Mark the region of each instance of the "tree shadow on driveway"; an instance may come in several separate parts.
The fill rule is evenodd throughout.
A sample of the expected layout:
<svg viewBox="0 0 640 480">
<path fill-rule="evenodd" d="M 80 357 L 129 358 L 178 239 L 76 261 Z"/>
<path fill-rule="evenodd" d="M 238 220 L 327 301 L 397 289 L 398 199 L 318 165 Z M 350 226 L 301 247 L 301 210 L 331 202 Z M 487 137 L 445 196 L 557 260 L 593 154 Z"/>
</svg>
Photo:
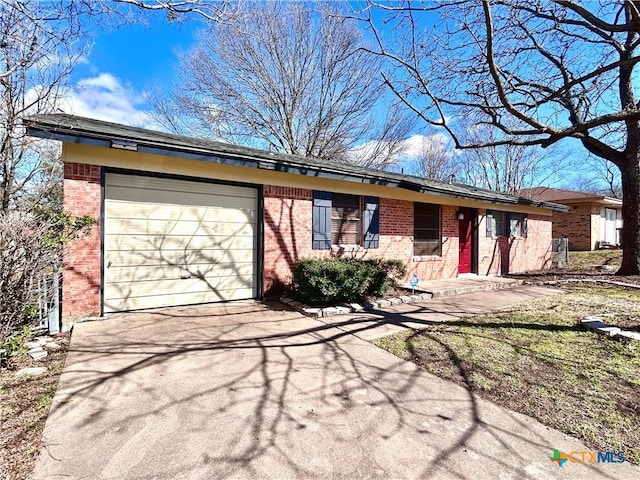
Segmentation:
<svg viewBox="0 0 640 480">
<path fill-rule="evenodd" d="M 475 397 L 465 389 L 431 375 L 415 365 L 396 358 L 337 325 L 327 325 L 289 311 L 253 305 L 222 315 L 204 307 L 129 314 L 76 325 L 69 356 L 44 434 L 45 449 L 36 466 L 34 479 L 60 475 L 76 478 L 331 478 L 495 478 L 502 474 L 516 478 L 576 478 L 576 474 L 596 478 L 623 478 L 637 474 L 624 466 L 572 465 L 571 472 L 548 460 L 555 447 L 565 451 L 585 449 L 579 442 L 524 416 L 506 410 Z M 351 330 L 385 324 L 385 316 L 364 315 L 346 320 Z"/>
</svg>

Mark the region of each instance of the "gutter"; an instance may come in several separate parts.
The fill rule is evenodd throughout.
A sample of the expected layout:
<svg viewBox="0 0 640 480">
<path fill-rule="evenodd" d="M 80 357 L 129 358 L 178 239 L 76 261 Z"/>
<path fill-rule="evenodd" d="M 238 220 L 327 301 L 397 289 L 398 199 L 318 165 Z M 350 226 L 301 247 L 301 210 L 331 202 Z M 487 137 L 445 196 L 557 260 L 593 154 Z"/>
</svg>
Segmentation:
<svg viewBox="0 0 640 480">
<path fill-rule="evenodd" d="M 254 149 L 254 152 L 232 152 L 233 146 L 229 149 L 217 150 L 189 145 L 179 145 L 137 137 L 132 135 L 116 136 L 53 122 L 35 116 L 22 119 L 28 135 L 39 138 L 106 148 L 118 148 L 123 150 L 183 158 L 222 164 L 275 171 L 286 173 L 359 183 L 385 186 L 445 197 L 479 201 L 499 205 L 523 205 L 561 211 L 568 211 L 569 207 L 551 202 L 535 201 L 521 197 L 509 196 L 486 190 L 476 189 L 487 194 L 455 191 L 456 184 L 452 184 L 450 188 L 434 185 L 426 186 L 416 182 L 412 182 L 403 176 L 383 175 L 373 170 L 365 172 L 349 172 L 348 166 L 344 169 L 303 163 L 285 159 L 283 154 L 275 154 Z M 504 195 L 512 198 L 491 198 L 491 194 Z"/>
</svg>

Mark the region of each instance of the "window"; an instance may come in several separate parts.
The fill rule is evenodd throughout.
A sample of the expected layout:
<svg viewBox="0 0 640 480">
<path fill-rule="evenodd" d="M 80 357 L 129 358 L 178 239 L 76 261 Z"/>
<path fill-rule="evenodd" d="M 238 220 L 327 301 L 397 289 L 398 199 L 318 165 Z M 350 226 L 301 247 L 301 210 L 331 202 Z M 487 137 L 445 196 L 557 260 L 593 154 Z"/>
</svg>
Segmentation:
<svg viewBox="0 0 640 480">
<path fill-rule="evenodd" d="M 487 210 L 486 218 L 486 237 L 493 237 L 503 236 L 516 237 L 527 237 L 528 232 L 527 215 L 518 213 L 508 213 L 499 211 Z"/>
<path fill-rule="evenodd" d="M 312 249 L 330 249 L 332 245 L 362 245 L 366 248 L 378 248 L 379 242 L 379 201 L 377 197 L 360 196 L 318 191 L 313 191 L 313 213 L 312 224 L 313 232 Z"/>
<path fill-rule="evenodd" d="M 333 194 L 332 202 L 331 221 L 331 240 L 333 245 L 358 245 L 360 238 L 360 196 L 341 194 Z"/>
<path fill-rule="evenodd" d="M 441 255 L 440 217 L 440 206 L 435 204 L 419 203 L 414 203 L 414 256 L 433 255 Z"/>
<path fill-rule="evenodd" d="M 504 236 L 504 232 L 505 212 L 489 210 L 487 210 L 487 223 L 486 236 L 491 237 Z"/>
<path fill-rule="evenodd" d="M 525 214 L 513 213 L 508 213 L 509 225 L 509 233 L 510 237 L 527 237 L 527 217 Z"/>
</svg>

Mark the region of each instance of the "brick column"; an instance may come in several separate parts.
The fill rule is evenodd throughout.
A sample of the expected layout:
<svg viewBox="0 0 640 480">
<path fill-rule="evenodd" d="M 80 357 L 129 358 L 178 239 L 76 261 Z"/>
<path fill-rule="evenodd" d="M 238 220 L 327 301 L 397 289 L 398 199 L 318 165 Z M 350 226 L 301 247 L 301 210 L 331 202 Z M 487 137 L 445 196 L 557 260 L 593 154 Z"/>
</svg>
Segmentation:
<svg viewBox="0 0 640 480">
<path fill-rule="evenodd" d="M 65 163 L 64 168 L 64 211 L 74 216 L 88 215 L 96 220 L 99 224 L 93 227 L 89 236 L 79 238 L 66 247 L 64 258 L 62 313 L 63 320 L 86 316 L 94 316 L 100 313 L 101 252 L 100 231 L 101 209 L 101 193 L 100 166 L 72 163 Z"/>
</svg>

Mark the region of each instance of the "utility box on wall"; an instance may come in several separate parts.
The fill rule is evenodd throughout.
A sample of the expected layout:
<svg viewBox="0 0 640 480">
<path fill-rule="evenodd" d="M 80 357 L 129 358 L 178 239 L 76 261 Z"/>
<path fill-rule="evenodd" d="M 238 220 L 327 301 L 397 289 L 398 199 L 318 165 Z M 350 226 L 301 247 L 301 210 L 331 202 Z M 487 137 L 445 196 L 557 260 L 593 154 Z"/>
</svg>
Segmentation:
<svg viewBox="0 0 640 480">
<path fill-rule="evenodd" d="M 567 237 L 558 238 L 552 239 L 552 261 L 554 266 L 561 267 L 568 265 L 569 261 L 569 243 Z"/>
</svg>

